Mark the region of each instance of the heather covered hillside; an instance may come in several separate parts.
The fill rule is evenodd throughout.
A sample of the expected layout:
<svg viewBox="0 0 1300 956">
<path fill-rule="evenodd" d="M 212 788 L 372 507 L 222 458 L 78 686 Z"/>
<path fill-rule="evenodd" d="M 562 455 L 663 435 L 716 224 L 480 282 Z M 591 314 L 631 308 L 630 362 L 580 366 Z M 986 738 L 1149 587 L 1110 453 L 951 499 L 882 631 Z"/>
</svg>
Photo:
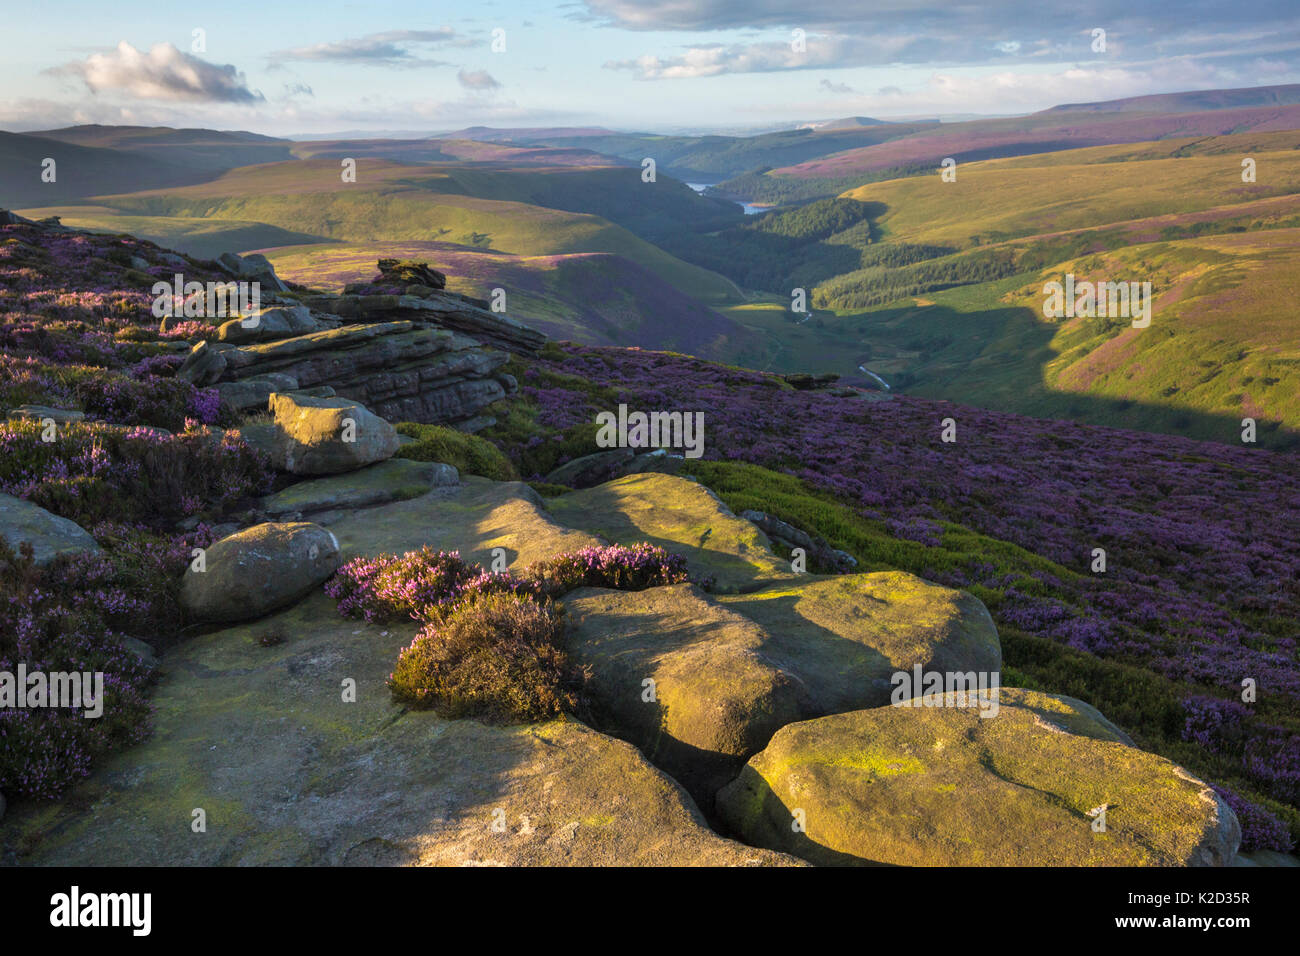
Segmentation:
<svg viewBox="0 0 1300 956">
<path fill-rule="evenodd" d="M 1058 803 L 1031 800 L 1022 810 L 1065 835 L 1006 858 L 974 830 L 983 862 L 1228 862 L 1240 822 L 1242 851 L 1289 851 L 1299 833 L 1300 670 L 1296 662 L 1300 469 L 1292 455 L 1024 417 L 765 374 L 673 353 L 552 343 L 447 291 L 429 267 L 393 258 L 336 297 L 282 282 L 255 258 L 199 262 L 136 239 L 18 221 L 2 227 L 5 366 L 1 522 L 62 551 L 0 550 L 0 578 L 8 595 L 3 664 L 104 671 L 107 721 L 8 710 L 0 751 L 0 790 L 16 801 L 16 838 L 4 851 L 39 863 L 67 850 L 61 834 L 84 834 L 78 853 L 97 860 L 203 862 L 220 858 L 339 863 L 363 832 L 313 817 L 296 825 L 324 851 L 262 850 L 269 779 L 311 794 L 316 780 L 381 752 L 410 795 L 423 793 L 415 728 L 436 720 L 458 767 L 508 759 L 520 724 L 551 739 L 552 780 L 584 788 L 573 763 L 624 767 L 622 797 L 658 808 L 618 818 L 622 842 L 640 853 L 667 831 L 722 858 L 784 850 L 764 862 L 827 861 L 823 850 L 767 832 L 752 795 L 781 784 L 776 756 L 815 730 L 844 745 L 835 720 L 884 720 L 879 676 L 911 646 L 970 668 L 1000 670 L 1009 729 L 998 744 L 1033 777 L 1060 745 L 1081 770 L 1047 785 L 1086 809 L 1104 787 L 1163 788 L 1165 802 L 1142 796 L 1107 847 L 1080 837 Z M 315 719 L 293 743 L 329 753 L 310 780 L 251 728 L 309 708 L 313 677 L 246 709 L 249 681 L 260 688 L 342 659 L 366 681 L 388 683 L 394 704 L 369 695 L 345 741 Z M 217 280 L 251 269 L 277 288 L 251 343 L 235 322 L 156 320 L 147 289 L 176 270 Z M 226 774 L 204 736 L 237 723 L 239 828 L 217 851 L 170 847 L 167 793 L 178 784 L 201 799 Z M 701 413 L 702 457 L 605 455 L 594 465 L 596 414 L 623 406 Z M 388 814 L 349 785 L 350 817 L 426 848 L 410 859 L 480 859 L 472 820 L 427 842 L 418 813 Z M 851 826 L 845 853 L 866 860 L 952 862 L 926 840 Z M 668 705 L 666 745 L 618 689 L 652 661 Z M 392 400 L 383 373 L 357 378 L 373 351 L 391 369 L 440 370 L 414 397 Z M 365 424 L 355 448 L 294 427 L 344 408 Z M 500 381 L 451 422 L 478 434 L 438 425 L 449 393 Z M 982 771 L 957 753 L 927 769 L 941 790 Z M 871 739 L 906 751 L 918 724 L 890 716 Z M 1214 785 L 1225 809 L 1208 817 L 1205 804 L 1179 766 Z M 372 409 L 426 408 L 430 417 L 392 429 Z M 811 542 L 811 575 L 795 569 L 785 534 Z M 235 554 L 281 562 L 265 574 L 236 574 Z M 609 861 L 598 834 L 579 837 L 582 859 Z M 934 825 L 957 834 L 966 817 L 932 806 Z M 1069 741 L 1044 736 L 1035 713 L 1066 723 Z M 393 706 L 428 712 L 391 735 Z M 116 795 L 97 815 L 80 795 L 107 787 Z M 556 861 L 523 844 L 513 861 Z M 690 717 L 696 699 L 727 719 Z M 930 732 L 965 739 L 946 716 Z M 526 279 L 500 256 L 505 285 Z M 468 345 L 466 331 L 510 351 Z M 537 786 L 498 763 L 518 788 Z M 454 786 L 485 787 L 471 772 Z"/>
</svg>

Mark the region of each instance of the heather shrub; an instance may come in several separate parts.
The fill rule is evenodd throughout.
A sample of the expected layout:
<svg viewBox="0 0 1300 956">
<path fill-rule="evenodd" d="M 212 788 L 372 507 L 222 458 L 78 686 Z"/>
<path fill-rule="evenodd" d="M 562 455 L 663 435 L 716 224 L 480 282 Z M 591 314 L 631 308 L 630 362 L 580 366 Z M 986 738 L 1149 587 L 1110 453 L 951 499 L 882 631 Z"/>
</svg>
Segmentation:
<svg viewBox="0 0 1300 956">
<path fill-rule="evenodd" d="M 441 462 L 452 465 L 463 474 L 477 475 L 500 481 L 518 480 L 519 476 L 510 460 L 493 444 L 479 437 L 444 426 L 402 423 L 395 426 L 398 433 L 418 440 L 415 444 L 403 445 L 394 456 L 419 461 Z"/>
<path fill-rule="evenodd" d="M 340 614 L 378 622 L 407 618 L 427 620 L 441 618 L 446 610 L 464 600 L 483 594 L 526 591 L 526 585 L 507 573 L 487 572 L 477 565 L 463 561 L 458 552 L 436 551 L 427 546 L 400 556 L 389 554 L 354 559 L 346 563 L 325 586 L 326 593 L 338 600 Z"/>
<path fill-rule="evenodd" d="M 268 490 L 272 475 L 263 457 L 231 432 L 217 435 L 195 427 L 175 436 L 147 429 L 80 423 L 58 426 L 49 442 L 39 422 L 14 421 L 0 424 L 0 491 L 28 500 L 62 516 L 83 524 L 108 519 L 165 523 L 207 511 L 218 511 L 245 497 Z"/>
<path fill-rule="evenodd" d="M 447 719 L 471 717 L 498 723 L 516 723 L 543 720 L 574 709 L 577 704 L 577 684 L 560 644 L 564 621 L 550 603 L 540 603 L 517 593 L 482 594 L 461 604 L 443 622 L 428 624 L 399 656 L 389 683 L 395 698 L 414 707 L 431 709 Z"/>
<path fill-rule="evenodd" d="M 631 547 L 618 545 L 585 548 L 575 552 L 567 552 L 528 566 L 521 575 L 524 579 L 534 583 L 542 593 L 556 597 L 580 587 L 595 587 L 635 591 L 657 586 L 681 583 L 688 580 L 685 557 L 668 552 L 660 547 L 644 542 Z"/>
<path fill-rule="evenodd" d="M 181 619 L 175 596 L 192 547 L 211 543 L 206 529 L 178 538 L 165 538 L 122 524 L 104 524 L 93 529 L 104 551 L 96 554 L 62 557 L 42 569 L 34 565 L 29 545 L 16 554 L 0 539 L 0 671 L 16 674 L 20 663 L 28 672 L 103 673 L 103 716 L 88 719 L 81 708 L 0 708 L 0 791 L 10 796 L 57 798 L 66 788 L 88 774 L 97 757 L 138 741 L 148 735 L 151 709 L 144 693 L 153 671 L 124 646 L 124 637 L 133 636 L 159 646 L 175 634 Z"/>
</svg>

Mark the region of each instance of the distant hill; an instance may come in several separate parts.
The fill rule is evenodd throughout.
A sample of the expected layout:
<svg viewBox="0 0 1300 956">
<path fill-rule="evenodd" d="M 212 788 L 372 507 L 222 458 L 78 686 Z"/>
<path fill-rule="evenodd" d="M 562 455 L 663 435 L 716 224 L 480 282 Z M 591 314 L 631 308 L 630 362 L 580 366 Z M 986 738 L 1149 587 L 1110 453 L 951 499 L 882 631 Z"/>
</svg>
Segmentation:
<svg viewBox="0 0 1300 956">
<path fill-rule="evenodd" d="M 569 133 L 557 130 L 529 131 L 526 142 L 536 145 L 586 148 L 613 158 L 639 164 L 646 158 L 653 158 L 659 170 L 689 181 L 714 182 L 748 171 L 798 163 L 837 152 L 883 142 L 936 126 L 933 122 L 899 123 L 879 123 L 827 129 L 790 129 L 753 136 L 666 136 L 646 133 L 585 130 Z M 478 139 L 486 137 L 467 130 L 455 135 Z"/>
<path fill-rule="evenodd" d="M 290 142 L 252 133 L 154 127 L 88 125 L 51 130 L 20 133 L 0 132 L 0 205 L 13 207 L 56 204 L 106 194 L 193 184 L 208 180 L 220 172 L 240 166 L 291 159 Z M 43 159 L 52 157 L 56 163 L 56 181 L 48 184 L 40 180 Z"/>
<path fill-rule="evenodd" d="M 1042 112 L 1047 113 L 1078 112 L 1196 112 L 1209 110 L 1291 105 L 1300 104 L 1300 84 L 1156 94 L 1099 102 L 1060 105 Z"/>
<path fill-rule="evenodd" d="M 905 134 L 784 165 L 775 164 L 757 176 L 751 171 L 720 183 L 718 189 L 751 202 L 777 203 L 819 198 L 879 179 L 932 173 L 944 158 L 952 157 L 960 163 L 1080 148 L 1196 136 L 1218 136 L 1249 131 L 1266 132 L 1300 128 L 1300 85 L 1172 94 L 1054 108 L 1026 116 L 983 119 L 959 123 L 925 125 Z"/>
<path fill-rule="evenodd" d="M 484 126 L 473 126 L 461 130 L 437 134 L 432 139 L 462 139 L 489 142 L 512 142 L 521 143 L 536 142 L 558 138 L 578 138 L 592 136 L 596 137 L 618 135 L 612 131 L 601 127 L 551 127 L 529 128 L 496 128 Z"/>
<path fill-rule="evenodd" d="M 802 124 L 808 128 L 820 130 L 834 130 L 886 125 L 886 121 L 860 116 L 855 116 L 825 121 Z"/>
<path fill-rule="evenodd" d="M 64 142 L 30 134 L 19 134 L 0 131 L 0 207 L 10 208 L 59 204 L 104 192 L 128 192 L 140 189 L 186 185 L 201 181 L 208 173 L 186 168 L 145 153 Z M 55 160 L 55 182 L 45 182 L 41 178 L 46 158 Z"/>
<path fill-rule="evenodd" d="M 505 166 L 575 166 L 630 165 L 629 161 L 609 157 L 588 149 L 542 146 L 517 146 L 508 142 L 465 139 L 369 139 L 317 140 L 293 144 L 292 155 L 301 159 L 373 157 L 402 162 L 458 163 L 494 164 Z"/>
<path fill-rule="evenodd" d="M 216 172 L 252 164 L 280 161 L 292 158 L 291 141 L 244 131 L 224 131 L 190 128 L 84 125 L 61 129 L 33 132 L 28 134 L 66 143 L 125 151 L 137 155 L 146 155 L 170 164 L 190 169 Z"/>
<path fill-rule="evenodd" d="M 621 224 L 582 210 L 598 208 L 643 230 L 704 227 L 715 217 L 732 221 L 742 215 L 734 205 L 696 195 L 683 184 L 666 178 L 654 184 L 642 183 L 638 170 L 606 166 L 584 171 L 562 167 L 505 171 L 463 166 L 406 165 L 374 158 L 359 165 L 357 183 L 343 183 L 337 162 L 321 158 L 238 168 L 207 182 L 99 197 L 82 219 L 74 209 L 25 208 L 26 216 L 62 215 L 67 225 L 128 231 L 197 255 L 222 251 L 220 242 L 238 237 L 241 243 L 230 250 L 308 242 L 439 240 L 520 255 L 552 255 L 585 252 L 614 253 L 637 262 L 680 291 L 707 303 L 735 301 L 740 292 L 729 279 L 674 257 Z M 258 225 L 268 229 L 264 238 L 256 238 Z M 233 226 L 229 236 L 218 231 Z"/>
</svg>

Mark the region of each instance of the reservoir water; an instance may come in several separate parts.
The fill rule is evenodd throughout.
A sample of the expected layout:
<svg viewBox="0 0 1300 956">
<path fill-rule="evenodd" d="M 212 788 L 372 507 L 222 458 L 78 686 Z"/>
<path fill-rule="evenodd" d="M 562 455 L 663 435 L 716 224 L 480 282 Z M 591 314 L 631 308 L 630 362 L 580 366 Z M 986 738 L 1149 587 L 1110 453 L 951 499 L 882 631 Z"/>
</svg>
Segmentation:
<svg viewBox="0 0 1300 956">
<path fill-rule="evenodd" d="M 738 202 L 746 215 L 754 215 L 763 213 L 769 211 L 771 207 L 766 205 Z M 686 183 L 689 187 L 698 193 L 702 193 L 712 184 Z"/>
</svg>

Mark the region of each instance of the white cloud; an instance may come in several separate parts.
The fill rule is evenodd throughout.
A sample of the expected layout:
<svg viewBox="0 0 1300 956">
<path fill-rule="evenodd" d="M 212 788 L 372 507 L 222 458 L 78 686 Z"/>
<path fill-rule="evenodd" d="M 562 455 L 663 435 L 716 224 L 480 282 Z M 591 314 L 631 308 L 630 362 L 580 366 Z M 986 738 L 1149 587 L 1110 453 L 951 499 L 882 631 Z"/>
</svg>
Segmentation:
<svg viewBox="0 0 1300 956">
<path fill-rule="evenodd" d="M 56 68 L 53 72 L 80 77 L 92 93 L 119 92 L 142 99 L 229 103 L 252 103 L 264 100 L 262 93 L 248 89 L 244 76 L 231 65 L 216 65 L 181 51 L 170 43 L 157 43 L 146 54 L 123 40 L 113 52 L 92 54 L 82 61 Z"/>
</svg>

